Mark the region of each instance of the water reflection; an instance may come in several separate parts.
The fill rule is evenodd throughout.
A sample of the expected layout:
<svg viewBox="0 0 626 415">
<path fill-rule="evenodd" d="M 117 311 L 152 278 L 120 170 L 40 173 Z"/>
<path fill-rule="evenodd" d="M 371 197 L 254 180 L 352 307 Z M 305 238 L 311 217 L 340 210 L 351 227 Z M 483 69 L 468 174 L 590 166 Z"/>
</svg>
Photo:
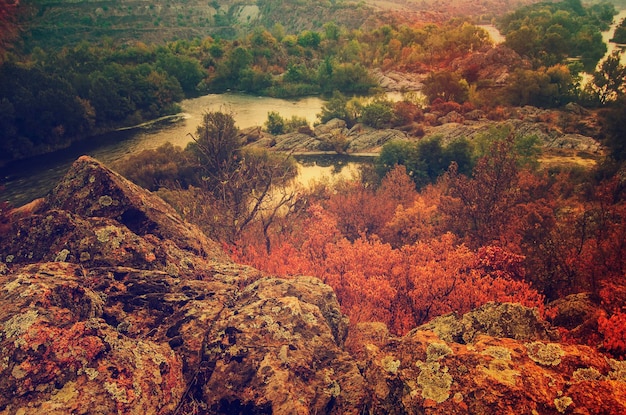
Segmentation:
<svg viewBox="0 0 626 415">
<path fill-rule="evenodd" d="M 361 156 L 330 154 L 316 154 L 314 155 L 297 155 L 295 157 L 299 165 L 299 172 L 298 181 L 305 186 L 309 186 L 315 181 L 325 177 L 332 180 L 341 179 L 352 179 L 358 176 L 360 167 L 365 164 L 372 164 L 375 158 L 371 156 Z"/>
<path fill-rule="evenodd" d="M 20 206 L 36 198 L 45 196 L 60 179 L 75 160 L 82 155 L 89 155 L 106 164 L 110 164 L 129 155 L 143 150 L 156 148 L 168 141 L 183 148 L 191 140 L 188 133 L 194 133 L 202 118 L 202 114 L 208 110 L 214 111 L 218 110 L 231 111 L 239 128 L 261 125 L 265 122 L 269 111 L 276 111 L 286 118 L 297 116 L 305 118 L 312 124 L 325 101 L 317 97 L 310 97 L 297 100 L 287 100 L 238 94 L 212 94 L 183 101 L 181 105 L 183 112 L 180 116 L 167 118 L 135 128 L 113 132 L 88 138 L 66 149 L 21 161 L 11 163 L 0 169 L 0 184 L 5 188 L 0 194 L 1 200 L 6 200 L 15 206 Z"/>
</svg>

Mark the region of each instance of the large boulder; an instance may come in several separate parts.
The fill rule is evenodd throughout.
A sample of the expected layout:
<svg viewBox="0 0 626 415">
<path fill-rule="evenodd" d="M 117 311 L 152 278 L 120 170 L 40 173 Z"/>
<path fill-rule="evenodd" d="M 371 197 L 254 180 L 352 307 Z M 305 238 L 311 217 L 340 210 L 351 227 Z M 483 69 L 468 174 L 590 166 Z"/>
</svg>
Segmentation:
<svg viewBox="0 0 626 415">
<path fill-rule="evenodd" d="M 30 265 L 16 269 L 10 275 L 0 276 L 0 393 L 0 414 L 93 414 L 97 413 L 152 414 L 168 414 L 173 412 L 183 395 L 186 386 L 182 373 L 183 363 L 168 345 L 149 338 L 134 338 L 121 334 L 119 329 L 107 323 L 103 317 L 106 312 L 106 298 L 99 292 L 86 286 L 84 270 L 73 264 L 57 262 Z"/>
<path fill-rule="evenodd" d="M 481 334 L 471 336 L 471 343 L 458 343 L 445 334 L 440 335 L 426 327 L 414 330 L 403 337 L 393 337 L 381 323 L 361 323 L 351 330 L 345 345 L 356 358 L 368 389 L 373 413 L 400 414 L 552 414 L 574 413 L 587 414 L 626 414 L 626 362 L 611 359 L 586 346 L 561 344 L 554 341 L 529 338 L 525 340 Z"/>
<path fill-rule="evenodd" d="M 239 296 L 237 306 L 216 323 L 203 357 L 208 371 L 202 375 L 207 379 L 202 388 L 203 400 L 213 413 L 273 413 L 277 414 L 314 413 L 359 414 L 366 408 L 366 397 L 363 379 L 354 360 L 340 346 L 346 327 L 346 321 L 339 311 L 339 305 L 331 289 L 313 278 L 302 277 L 292 281 L 277 279 L 264 279 L 247 287 Z"/>
<path fill-rule="evenodd" d="M 184 222 L 171 206 L 158 197 L 132 183 L 116 173 L 106 168 L 93 158 L 83 156 L 77 160 L 49 196 L 45 208 L 66 211 L 85 218 L 97 217 L 113 219 L 140 237 L 148 236 L 155 237 L 159 241 L 172 241 L 178 248 L 210 260 L 226 261 L 227 257 L 215 242 L 204 236 L 196 227 Z"/>
<path fill-rule="evenodd" d="M 0 414 L 73 413 L 161 414 L 188 413 L 202 409 L 215 414 L 247 408 L 274 413 L 293 413 L 294 408 L 331 413 L 357 413 L 365 404 L 363 381 L 354 361 L 342 348 L 348 326 L 332 289 L 315 278 L 303 277 L 293 280 L 267 279 L 254 269 L 233 263 L 212 240 L 194 226 L 184 222 L 168 204 L 88 157 L 81 157 L 46 199 L 15 213 L 9 230 L 0 235 L 0 363 Z"/>
</svg>

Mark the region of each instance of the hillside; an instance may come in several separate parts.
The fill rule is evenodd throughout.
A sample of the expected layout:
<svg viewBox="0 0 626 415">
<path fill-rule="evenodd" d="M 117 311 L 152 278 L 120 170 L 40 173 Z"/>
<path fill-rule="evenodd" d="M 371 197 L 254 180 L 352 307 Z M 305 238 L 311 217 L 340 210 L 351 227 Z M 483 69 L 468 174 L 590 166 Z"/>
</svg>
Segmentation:
<svg viewBox="0 0 626 415">
<path fill-rule="evenodd" d="M 326 22 L 333 21 L 350 28 L 371 27 L 378 25 L 382 21 L 443 21 L 455 16 L 469 16 L 485 20 L 535 1 L 504 2 L 489 0 L 478 3 L 468 0 L 459 0 L 454 2 L 381 0 L 354 1 L 348 0 L 321 2 L 309 0 L 292 0 L 288 1 L 262 0 L 242 2 L 233 0 L 218 1 L 180 0 L 157 0 L 153 1 L 137 0 L 122 1 L 112 0 L 25 0 L 22 4 L 24 12 L 22 26 L 25 30 L 24 42 L 27 49 L 35 45 L 58 47 L 75 44 L 84 40 L 97 43 L 107 39 L 123 42 L 138 40 L 148 44 L 174 40 L 208 36 L 230 38 L 240 35 L 256 25 L 261 25 L 270 28 L 277 24 L 281 25 L 289 32 L 321 28 Z"/>
</svg>

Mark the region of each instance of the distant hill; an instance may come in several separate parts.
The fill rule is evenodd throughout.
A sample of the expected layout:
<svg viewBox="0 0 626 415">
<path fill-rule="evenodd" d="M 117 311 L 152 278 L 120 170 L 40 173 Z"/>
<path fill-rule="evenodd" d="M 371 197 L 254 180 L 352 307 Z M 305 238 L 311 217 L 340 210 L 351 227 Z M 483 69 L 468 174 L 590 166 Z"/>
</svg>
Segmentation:
<svg viewBox="0 0 626 415">
<path fill-rule="evenodd" d="M 454 16 L 472 16 L 484 20 L 537 0 L 502 1 L 498 0 L 455 0 L 444 2 L 433 0 L 363 0 L 358 2 L 350 0 L 245 0 L 131 0 L 127 1 L 111 0 L 23 0 L 23 45 L 27 51 L 34 46 L 53 47 L 76 44 L 84 40 L 95 42 L 110 39 L 116 42 L 142 41 L 147 44 L 173 40 L 209 36 L 227 38 L 233 38 L 248 31 L 252 26 L 261 25 L 270 28 L 277 24 L 282 25 L 287 32 L 296 32 L 306 29 L 319 29 L 329 20 L 351 28 L 372 26 L 391 21 L 442 21 Z"/>
</svg>

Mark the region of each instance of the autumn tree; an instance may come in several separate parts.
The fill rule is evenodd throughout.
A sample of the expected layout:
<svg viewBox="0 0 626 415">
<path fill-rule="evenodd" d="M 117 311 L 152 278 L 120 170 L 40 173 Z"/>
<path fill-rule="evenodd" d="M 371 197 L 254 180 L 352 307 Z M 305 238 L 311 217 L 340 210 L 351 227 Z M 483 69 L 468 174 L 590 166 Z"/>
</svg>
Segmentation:
<svg viewBox="0 0 626 415">
<path fill-rule="evenodd" d="M 620 97 L 624 95 L 624 84 L 626 81 L 626 68 L 621 63 L 621 51 L 615 51 L 602 62 L 598 71 L 593 72 L 593 82 L 594 92 L 597 94 L 599 102 L 603 105 L 611 101 L 615 101 Z"/>
<path fill-rule="evenodd" d="M 389 219 L 381 231 L 379 235 L 383 241 L 389 243 L 395 248 L 399 248 L 405 245 L 411 245 L 419 241 L 425 242 L 440 235 L 444 232 L 443 228 L 442 215 L 439 209 L 441 196 L 442 196 L 441 186 L 432 185 L 421 189 L 419 193 L 413 198 L 413 202 L 400 205 L 396 208 L 393 217 Z"/>
<path fill-rule="evenodd" d="M 469 95 L 469 84 L 463 79 L 457 73 L 443 70 L 445 71 L 433 72 L 425 79 L 422 92 L 424 93 L 431 103 L 435 101 L 438 98 L 444 101 L 452 101 L 462 103 L 468 99 Z"/>
<path fill-rule="evenodd" d="M 451 229 L 465 237 L 472 248 L 497 243 L 506 244 L 514 241 L 518 222 L 516 209 L 529 199 L 529 189 L 523 189 L 522 184 L 533 186 L 532 181 L 525 182 L 518 167 L 517 156 L 513 150 L 514 138 L 510 136 L 505 139 L 493 141 L 490 153 L 478 160 L 470 177 L 459 173 L 456 165 L 452 165 L 447 175 L 448 185 L 448 197 L 443 199 L 441 208 L 448 217 Z"/>
<path fill-rule="evenodd" d="M 405 261 L 396 269 L 399 281 L 392 285 L 405 297 L 396 299 L 402 308 L 410 311 L 409 315 L 404 315 L 404 320 L 395 321 L 392 327 L 401 332 L 424 323 L 437 316 L 452 312 L 465 313 L 490 301 L 517 302 L 532 307 L 543 308 L 543 297 L 527 283 L 519 278 L 518 273 L 522 273 L 521 257 L 501 251 L 498 256 L 486 251 L 472 251 L 464 245 L 458 245 L 453 235 L 445 234 L 440 237 L 427 242 L 421 242 L 401 248 Z"/>
<path fill-rule="evenodd" d="M 344 313 L 348 315 L 352 324 L 364 321 L 383 321 L 395 334 L 401 334 L 440 315 L 454 311 L 463 313 L 490 301 L 519 302 L 530 307 L 542 308 L 543 297 L 521 278 L 526 274 L 520 256 L 496 247 L 473 251 L 463 244 L 459 245 L 456 237 L 449 233 L 399 248 L 395 248 L 374 236 L 370 237 L 363 235 L 353 241 L 341 236 L 335 216 L 325 211 L 319 204 L 310 207 L 309 216 L 303 225 L 304 232 L 295 232 L 283 240 L 268 254 L 256 249 L 244 249 L 235 253 L 237 259 L 269 272 L 285 275 L 307 274 L 316 276 L 334 288 Z"/>
<path fill-rule="evenodd" d="M 622 164 L 626 162 L 626 97 L 621 97 L 614 105 L 602 112 L 603 138 L 603 143 L 609 148 L 609 160 L 605 160 L 605 165 L 612 160 L 617 164 L 617 169 Z"/>
<path fill-rule="evenodd" d="M 546 291 L 549 298 L 561 297 L 574 293 L 587 293 L 590 299 L 597 304 L 597 336 L 580 337 L 577 331 L 569 333 L 575 340 L 595 346 L 601 343 L 601 349 L 619 358 L 626 356 L 626 344 L 624 334 L 626 330 L 626 259 L 626 185 L 622 174 L 617 174 L 593 187 L 585 196 L 578 194 L 567 200 L 566 207 L 559 212 L 558 221 L 542 245 L 548 252 L 537 251 L 534 255 L 538 260 L 544 259 L 544 267 L 536 270 L 538 275 L 548 272 L 546 286 L 552 290 Z"/>
<path fill-rule="evenodd" d="M 379 235 L 386 224 L 391 218 L 398 207 L 411 205 L 416 194 L 415 187 L 404 166 L 396 166 L 382 180 L 380 187 L 374 189 L 366 183 L 358 181 L 347 181 L 336 184 L 331 195 L 323 204 L 329 213 L 333 214 L 336 218 L 338 229 L 344 237 L 351 241 L 358 239 L 361 235 Z"/>
</svg>

